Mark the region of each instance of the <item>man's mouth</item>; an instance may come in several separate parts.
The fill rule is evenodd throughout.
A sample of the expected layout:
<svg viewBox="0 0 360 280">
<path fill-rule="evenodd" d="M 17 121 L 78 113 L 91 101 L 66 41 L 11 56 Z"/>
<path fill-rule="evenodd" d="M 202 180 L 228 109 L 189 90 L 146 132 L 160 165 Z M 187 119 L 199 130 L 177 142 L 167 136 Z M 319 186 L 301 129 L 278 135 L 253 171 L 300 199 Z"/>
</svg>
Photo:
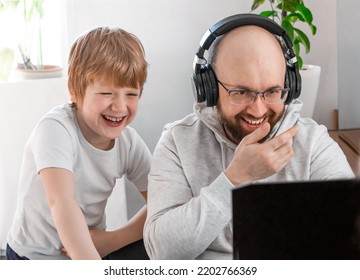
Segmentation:
<svg viewBox="0 0 360 280">
<path fill-rule="evenodd" d="M 251 125 L 260 125 L 264 122 L 265 118 L 257 119 L 256 120 L 247 118 L 246 117 L 242 117 L 243 120 L 247 123 Z"/>
</svg>

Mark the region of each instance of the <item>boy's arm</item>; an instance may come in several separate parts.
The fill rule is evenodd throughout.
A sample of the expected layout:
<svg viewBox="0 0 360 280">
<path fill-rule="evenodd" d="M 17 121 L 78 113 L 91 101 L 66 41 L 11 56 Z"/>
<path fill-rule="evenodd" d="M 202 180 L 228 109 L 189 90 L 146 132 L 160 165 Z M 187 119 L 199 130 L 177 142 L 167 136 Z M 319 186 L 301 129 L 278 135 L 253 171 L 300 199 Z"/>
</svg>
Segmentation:
<svg viewBox="0 0 360 280">
<path fill-rule="evenodd" d="M 139 240 L 143 238 L 143 229 L 146 218 L 147 212 L 147 208 L 146 204 L 125 224 L 125 225 L 118 229 L 113 231 L 102 231 L 95 229 L 90 229 L 92 239 L 100 255 L 103 257 L 114 251 L 115 251 L 129 244 Z M 147 191 L 143 192 L 140 192 L 146 202 L 147 200 Z"/>
<path fill-rule="evenodd" d="M 66 250 L 71 259 L 101 259 L 91 239 L 85 219 L 82 212 L 75 199 L 75 191 L 72 173 L 66 169 L 56 168 L 45 168 L 40 171 L 40 176 L 44 187 L 52 217 L 53 220 L 62 244 Z"/>
</svg>

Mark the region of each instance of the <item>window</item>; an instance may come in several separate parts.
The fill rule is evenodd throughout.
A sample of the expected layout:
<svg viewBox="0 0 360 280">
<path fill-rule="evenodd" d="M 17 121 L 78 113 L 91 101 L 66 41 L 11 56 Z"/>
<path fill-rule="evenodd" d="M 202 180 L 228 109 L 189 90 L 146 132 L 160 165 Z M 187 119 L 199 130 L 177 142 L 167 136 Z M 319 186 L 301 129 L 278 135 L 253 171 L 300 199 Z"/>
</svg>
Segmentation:
<svg viewBox="0 0 360 280">
<path fill-rule="evenodd" d="M 64 1 L 58 0 L 20 0 L 18 1 L 0 1 L 0 80 L 11 80 L 11 74 L 7 78 L 4 67 L 7 67 L 12 69 L 17 67 L 18 63 L 24 63 L 24 55 L 30 59 L 31 63 L 35 65 L 48 64 L 63 65 L 62 49 L 66 27 L 65 8 Z M 21 48 L 23 53 L 19 52 Z"/>
</svg>

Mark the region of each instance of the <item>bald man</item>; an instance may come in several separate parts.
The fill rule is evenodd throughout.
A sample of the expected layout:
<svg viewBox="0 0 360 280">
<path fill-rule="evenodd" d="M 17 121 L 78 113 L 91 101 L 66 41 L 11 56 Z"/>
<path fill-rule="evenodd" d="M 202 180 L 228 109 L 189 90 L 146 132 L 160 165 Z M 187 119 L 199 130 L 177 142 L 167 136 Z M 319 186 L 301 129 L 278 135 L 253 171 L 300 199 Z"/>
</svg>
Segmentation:
<svg viewBox="0 0 360 280">
<path fill-rule="evenodd" d="M 305 180 L 319 180 L 335 178 L 353 178 L 354 174 L 339 146 L 330 138 L 325 127 L 310 119 L 302 119 L 299 114 L 302 105 L 301 101 L 294 99 L 288 104 L 284 104 L 290 91 L 285 82 L 286 62 L 280 40 L 267 30 L 253 25 L 246 25 L 232 29 L 216 40 L 209 52 L 212 57 L 208 58 L 219 86 L 217 105 L 210 107 L 203 103 L 195 103 L 194 112 L 183 119 L 166 126 L 154 152 L 153 163 L 149 176 L 148 197 L 148 217 L 145 225 L 144 238 L 146 248 L 151 259 L 232 259 L 232 227 L 231 190 L 258 181 L 267 182 Z"/>
</svg>

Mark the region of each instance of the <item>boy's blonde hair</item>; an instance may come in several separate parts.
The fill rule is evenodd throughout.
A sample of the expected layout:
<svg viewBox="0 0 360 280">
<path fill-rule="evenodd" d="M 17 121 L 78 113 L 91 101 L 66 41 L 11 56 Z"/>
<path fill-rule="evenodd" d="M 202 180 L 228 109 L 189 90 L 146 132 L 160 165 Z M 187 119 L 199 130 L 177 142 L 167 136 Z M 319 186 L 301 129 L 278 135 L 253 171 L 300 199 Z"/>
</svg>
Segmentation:
<svg viewBox="0 0 360 280">
<path fill-rule="evenodd" d="M 69 90 L 75 97 L 78 103 L 82 103 L 87 86 L 92 84 L 96 80 L 104 81 L 110 83 L 115 87 L 123 87 L 140 88 L 142 90 L 147 77 L 147 63 L 145 59 L 145 52 L 142 44 L 136 36 L 124 30 L 119 28 L 99 27 L 88 32 L 78 38 L 74 43 L 70 51 L 68 65 L 68 86 Z"/>
</svg>

